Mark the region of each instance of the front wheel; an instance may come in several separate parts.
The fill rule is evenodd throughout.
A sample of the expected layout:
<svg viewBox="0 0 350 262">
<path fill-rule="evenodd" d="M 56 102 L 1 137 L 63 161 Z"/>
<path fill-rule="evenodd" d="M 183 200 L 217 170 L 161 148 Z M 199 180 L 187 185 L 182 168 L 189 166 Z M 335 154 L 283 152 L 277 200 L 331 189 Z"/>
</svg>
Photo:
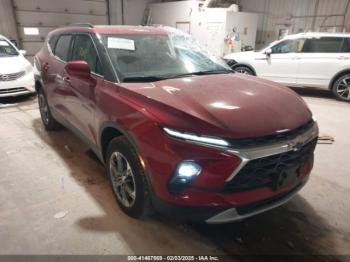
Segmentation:
<svg viewBox="0 0 350 262">
<path fill-rule="evenodd" d="M 145 218 L 149 216 L 151 212 L 150 195 L 146 175 L 140 162 L 138 155 L 131 144 L 123 137 L 114 138 L 109 145 L 107 153 L 107 161 L 106 165 L 107 171 L 114 194 L 118 204 L 123 211 L 128 215 L 134 218 Z"/>
<path fill-rule="evenodd" d="M 239 66 L 232 69 L 235 71 L 235 72 L 247 75 L 254 75 L 253 71 L 249 68 L 245 66 Z"/>
<path fill-rule="evenodd" d="M 332 91 L 335 97 L 339 100 L 343 101 L 350 102 L 350 74 L 346 74 L 338 78 L 336 82 L 335 82 L 333 86 Z"/>
</svg>

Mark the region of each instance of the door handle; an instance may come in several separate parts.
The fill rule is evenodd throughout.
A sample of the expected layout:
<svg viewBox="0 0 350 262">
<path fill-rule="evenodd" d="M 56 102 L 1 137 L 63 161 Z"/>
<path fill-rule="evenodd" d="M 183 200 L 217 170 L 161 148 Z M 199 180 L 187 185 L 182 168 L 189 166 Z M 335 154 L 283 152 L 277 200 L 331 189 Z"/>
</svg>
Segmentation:
<svg viewBox="0 0 350 262">
<path fill-rule="evenodd" d="M 47 71 L 50 67 L 49 64 L 50 63 L 45 62 L 43 65 L 43 70 Z"/>
<path fill-rule="evenodd" d="M 71 80 L 68 76 L 64 76 L 66 77 L 63 77 L 63 81 L 67 83 L 70 83 L 71 81 Z"/>
<path fill-rule="evenodd" d="M 345 56 L 341 56 L 337 58 L 340 60 L 347 60 L 350 58 Z"/>
</svg>

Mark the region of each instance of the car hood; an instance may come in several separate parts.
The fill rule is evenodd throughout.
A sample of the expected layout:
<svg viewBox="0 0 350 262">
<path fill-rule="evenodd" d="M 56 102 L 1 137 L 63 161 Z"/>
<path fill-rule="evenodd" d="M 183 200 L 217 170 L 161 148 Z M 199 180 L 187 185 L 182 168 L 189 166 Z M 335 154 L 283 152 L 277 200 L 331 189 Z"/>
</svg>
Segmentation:
<svg viewBox="0 0 350 262">
<path fill-rule="evenodd" d="M 163 108 L 175 109 L 182 112 L 184 116 L 190 115 L 196 119 L 200 119 L 210 126 L 215 126 L 221 135 L 226 135 L 234 137 L 251 137 L 264 136 L 295 129 L 305 124 L 311 120 L 312 116 L 310 111 L 303 100 L 293 91 L 288 88 L 272 82 L 255 77 L 238 74 L 223 74 L 217 75 L 197 76 L 159 81 L 151 83 L 130 83 L 121 85 L 129 90 L 137 93 L 158 104 L 161 103 Z M 193 123 L 191 130 L 180 130 L 183 131 L 196 131 L 197 125 Z M 164 123 L 170 127 L 179 128 L 171 123 Z M 185 116 L 181 122 L 187 121 Z"/>
<path fill-rule="evenodd" d="M 0 57 L 0 74 L 6 74 L 17 73 L 21 71 L 24 71 L 27 65 L 28 66 L 30 64 L 23 56 L 19 55 L 18 56 L 10 57 Z"/>
</svg>

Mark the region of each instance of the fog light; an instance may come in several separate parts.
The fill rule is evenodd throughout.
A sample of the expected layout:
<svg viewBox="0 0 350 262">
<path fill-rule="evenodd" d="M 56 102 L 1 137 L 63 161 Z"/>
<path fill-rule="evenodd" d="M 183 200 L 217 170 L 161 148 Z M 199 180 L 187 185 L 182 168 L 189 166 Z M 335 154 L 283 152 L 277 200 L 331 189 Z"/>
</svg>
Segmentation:
<svg viewBox="0 0 350 262">
<path fill-rule="evenodd" d="M 190 184 L 193 179 L 199 175 L 201 171 L 201 167 L 196 163 L 192 161 L 182 161 L 178 166 L 169 184 L 169 190 L 172 192 L 178 192 L 182 190 L 186 185 Z"/>
<path fill-rule="evenodd" d="M 189 161 L 185 161 L 181 163 L 177 169 L 177 175 L 180 177 L 188 178 L 196 176 L 198 176 L 201 171 L 201 167 L 197 164 L 195 162 Z"/>
</svg>

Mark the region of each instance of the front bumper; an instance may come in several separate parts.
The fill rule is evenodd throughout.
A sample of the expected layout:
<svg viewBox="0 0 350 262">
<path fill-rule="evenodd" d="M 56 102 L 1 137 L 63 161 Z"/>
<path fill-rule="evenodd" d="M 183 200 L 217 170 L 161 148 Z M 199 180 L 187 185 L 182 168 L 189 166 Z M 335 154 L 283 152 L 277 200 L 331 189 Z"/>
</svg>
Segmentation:
<svg viewBox="0 0 350 262">
<path fill-rule="evenodd" d="M 19 96 L 28 94 L 35 93 L 35 87 L 34 76 L 33 72 L 31 72 L 26 74 L 22 77 L 12 81 L 0 81 L 0 97 L 8 97 Z"/>
<path fill-rule="evenodd" d="M 210 148 L 215 151 L 202 152 L 208 147 L 190 148 L 191 143 L 183 142 L 168 147 L 181 154 L 181 160 L 192 159 L 202 166 L 207 165 L 203 168 L 203 172 L 189 186 L 179 193 L 171 194 L 167 192 L 163 194 L 155 194 L 154 204 L 156 209 L 163 213 L 172 214 L 172 217 L 178 217 L 190 220 L 200 220 L 209 223 L 226 223 L 252 216 L 283 204 L 292 198 L 305 184 L 313 166 L 313 153 L 316 145 L 318 134 L 318 128 L 317 123 L 312 121 L 291 134 L 276 138 L 268 138 L 268 143 L 259 140 L 256 146 L 244 147 L 236 147 L 222 150 Z M 193 152 L 197 152 L 196 157 L 205 155 L 204 159 L 193 159 Z M 258 185 L 250 182 L 251 177 L 258 181 Z M 227 166 L 234 161 L 234 168 Z M 187 150 L 179 150 L 185 145 Z M 269 176 L 271 181 L 265 181 Z M 158 188 L 166 188 L 166 181 L 163 187 Z M 263 176 L 263 183 L 259 183 Z M 167 166 L 162 166 L 164 171 Z M 156 182 L 161 181 L 157 178 Z M 241 160 L 236 162 L 237 158 Z M 220 152 L 220 155 L 215 155 Z"/>
<path fill-rule="evenodd" d="M 230 208 L 218 207 L 193 207 L 170 204 L 154 196 L 152 199 L 152 203 L 156 210 L 162 214 L 170 217 L 173 219 L 177 219 L 183 221 L 198 221 L 210 224 L 216 224 L 229 223 L 241 220 L 267 211 L 280 206 L 286 203 L 294 197 L 306 183 L 308 179 L 307 176 L 304 180 L 285 192 L 276 195 L 253 203 Z"/>
</svg>

